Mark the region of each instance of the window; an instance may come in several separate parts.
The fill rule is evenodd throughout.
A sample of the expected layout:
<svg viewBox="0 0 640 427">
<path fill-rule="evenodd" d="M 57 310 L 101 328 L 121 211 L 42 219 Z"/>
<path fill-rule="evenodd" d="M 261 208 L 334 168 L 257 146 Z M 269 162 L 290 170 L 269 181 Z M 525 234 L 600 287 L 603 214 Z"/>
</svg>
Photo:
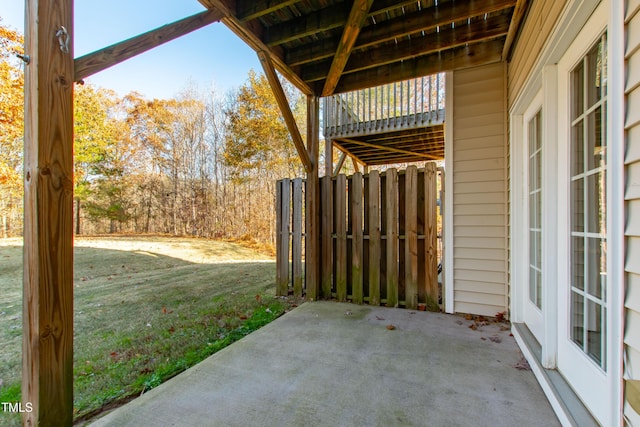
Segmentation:
<svg viewBox="0 0 640 427">
<path fill-rule="evenodd" d="M 606 33 L 571 72 L 571 101 L 570 198 L 571 316 L 571 340 L 604 370 L 606 365 L 606 289 L 607 283 L 606 260 L 607 253 L 606 220 L 607 211 L 606 196 L 606 106 L 607 98 Z"/>
<path fill-rule="evenodd" d="M 542 307 L 542 271 L 541 258 L 542 254 L 541 247 L 542 246 L 541 201 L 542 191 L 541 186 L 542 182 L 541 177 L 541 156 L 542 152 L 541 129 L 541 111 L 538 111 L 536 115 L 532 117 L 528 124 L 528 148 L 529 158 L 528 163 L 529 179 L 528 183 L 529 229 L 529 298 L 540 310 Z"/>
</svg>

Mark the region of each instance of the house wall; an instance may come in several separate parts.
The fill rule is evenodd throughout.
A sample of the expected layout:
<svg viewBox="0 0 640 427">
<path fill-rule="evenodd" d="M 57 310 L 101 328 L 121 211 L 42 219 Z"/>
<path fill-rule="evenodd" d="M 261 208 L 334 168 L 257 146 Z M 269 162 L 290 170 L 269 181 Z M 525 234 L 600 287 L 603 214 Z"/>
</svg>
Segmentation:
<svg viewBox="0 0 640 427">
<path fill-rule="evenodd" d="M 505 64 L 500 63 L 454 72 L 453 79 L 453 123 L 452 127 L 453 187 L 453 261 L 454 311 L 492 316 L 507 309 L 507 165 L 505 81 Z"/>
<path fill-rule="evenodd" d="M 626 308 L 624 341 L 626 357 L 625 376 L 625 398 L 624 414 L 631 425 L 640 425 L 640 107 L 640 0 L 628 0 L 625 14 L 626 48 L 625 52 L 626 68 L 625 92 L 626 96 L 626 115 L 625 120 L 626 142 L 625 168 L 626 182 L 625 195 L 626 215 L 625 234 L 626 258 L 625 262 L 626 292 L 625 308 Z"/>
<path fill-rule="evenodd" d="M 523 22 L 517 42 L 514 46 L 509 64 L 508 87 L 509 85 L 509 102 L 511 104 L 522 89 L 542 50 L 558 19 L 566 4 L 566 0 L 541 0 L 532 2 L 526 18 Z"/>
</svg>

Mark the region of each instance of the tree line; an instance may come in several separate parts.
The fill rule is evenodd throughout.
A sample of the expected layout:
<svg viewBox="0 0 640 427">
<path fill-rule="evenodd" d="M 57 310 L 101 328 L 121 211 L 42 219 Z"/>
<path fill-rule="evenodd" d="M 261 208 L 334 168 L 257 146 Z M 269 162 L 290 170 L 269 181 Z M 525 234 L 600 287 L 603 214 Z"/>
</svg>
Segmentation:
<svg viewBox="0 0 640 427">
<path fill-rule="evenodd" d="M 172 99 L 147 99 L 135 91 L 122 97 L 112 91 L 91 85 L 76 85 L 74 95 L 74 224 L 76 233 L 161 233 L 216 238 L 236 238 L 249 237 L 267 243 L 274 241 L 275 215 L 274 205 L 276 180 L 286 177 L 301 176 L 304 172 L 265 75 L 250 71 L 244 84 L 224 94 L 188 86 Z M 15 54 L 22 54 L 23 36 L 0 24 L 0 213 L 2 217 L 0 237 L 17 236 L 22 233 L 23 87 L 23 70 Z M 306 104 L 302 96 L 291 85 L 282 82 L 303 135 Z"/>
</svg>

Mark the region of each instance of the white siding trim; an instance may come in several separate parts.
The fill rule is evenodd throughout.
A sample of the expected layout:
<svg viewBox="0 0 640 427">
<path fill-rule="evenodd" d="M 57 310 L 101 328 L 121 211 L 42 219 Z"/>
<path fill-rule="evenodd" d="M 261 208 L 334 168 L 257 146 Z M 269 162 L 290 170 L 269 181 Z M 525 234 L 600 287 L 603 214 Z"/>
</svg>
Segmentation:
<svg viewBox="0 0 640 427">
<path fill-rule="evenodd" d="M 625 298 L 624 294 L 625 272 L 624 266 L 625 246 L 624 224 L 625 220 L 624 199 L 625 177 L 625 136 L 624 127 L 625 105 L 624 87 L 625 83 L 625 38 L 624 17 L 625 13 L 623 2 L 612 0 L 609 4 L 608 41 L 608 115 L 607 120 L 608 160 L 607 204 L 611 207 L 608 213 L 608 255 L 607 260 L 609 276 L 610 303 L 612 309 L 608 310 L 609 338 L 608 354 L 609 366 L 609 383 L 613 409 L 610 421 L 612 425 L 621 425 L 624 403 L 624 386 L 623 373 Z"/>
<path fill-rule="evenodd" d="M 453 132 L 454 128 L 453 123 L 453 112 L 454 104 L 453 100 L 454 76 L 454 72 L 447 72 L 445 76 L 445 185 L 444 234 L 444 297 L 445 313 L 455 313 L 454 298 L 454 246 L 453 211 L 454 181 Z"/>
</svg>

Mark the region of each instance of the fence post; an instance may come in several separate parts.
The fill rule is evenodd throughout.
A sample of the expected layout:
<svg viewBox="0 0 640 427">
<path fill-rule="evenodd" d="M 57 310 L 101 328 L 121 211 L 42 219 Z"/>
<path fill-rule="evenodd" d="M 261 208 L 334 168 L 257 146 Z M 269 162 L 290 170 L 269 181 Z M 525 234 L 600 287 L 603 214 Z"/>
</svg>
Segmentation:
<svg viewBox="0 0 640 427">
<path fill-rule="evenodd" d="M 293 218 L 292 241 L 292 256 L 293 288 L 295 297 L 301 297 L 303 293 L 303 283 L 302 254 L 302 178 L 297 178 L 293 180 Z"/>
<path fill-rule="evenodd" d="M 426 285 L 427 305 L 430 310 L 438 311 L 438 275 L 437 270 L 438 266 L 437 255 L 437 188 L 436 180 L 437 176 L 436 166 L 434 162 L 430 162 L 425 165 L 425 242 L 425 277 Z"/>
<path fill-rule="evenodd" d="M 289 252 L 290 208 L 290 179 L 283 179 L 278 183 L 277 190 L 277 207 L 278 211 L 277 216 L 278 219 L 277 224 L 278 229 L 277 244 L 277 263 L 276 292 L 278 296 L 288 296 L 289 272 Z"/>
<path fill-rule="evenodd" d="M 334 203 L 335 205 L 335 214 L 336 248 L 335 258 L 336 270 L 336 287 L 337 299 L 340 301 L 346 301 L 347 297 L 347 246 L 346 223 L 346 177 L 343 173 L 336 177 L 336 187 Z"/>
<path fill-rule="evenodd" d="M 386 272 L 387 286 L 387 307 L 396 307 L 398 304 L 398 220 L 399 213 L 398 200 L 398 176 L 396 168 L 386 170 L 386 189 L 385 187 L 386 197 L 387 214 L 386 223 L 386 246 L 387 250 L 386 263 L 387 268 Z"/>
<path fill-rule="evenodd" d="M 332 188 L 332 176 L 326 175 L 320 179 L 321 189 L 321 199 L 322 203 L 321 210 L 321 229 L 320 233 L 321 239 L 321 252 L 322 256 L 321 279 L 322 298 L 331 299 L 332 285 L 333 261 L 333 240 L 332 236 L 333 230 L 333 211 Z"/>
<path fill-rule="evenodd" d="M 413 309 L 417 309 L 418 299 L 418 249 L 417 226 L 417 174 L 417 170 L 416 166 L 412 165 L 407 167 L 405 177 L 405 243 L 404 247 L 405 251 L 405 300 L 406 308 Z"/>
<path fill-rule="evenodd" d="M 369 173 L 368 186 L 367 190 L 369 195 L 368 200 L 369 204 L 368 209 L 369 251 L 369 305 L 380 305 L 380 271 L 381 253 L 380 242 L 381 238 L 380 217 L 380 178 L 378 170 L 373 170 Z"/>
<path fill-rule="evenodd" d="M 363 199 L 363 178 L 362 174 L 358 172 L 353 175 L 352 180 L 352 187 L 350 188 L 352 204 L 350 208 L 351 215 L 352 233 L 352 299 L 354 303 L 362 304 L 363 300 L 363 274 L 362 270 L 363 262 L 363 211 L 362 207 Z"/>
</svg>

